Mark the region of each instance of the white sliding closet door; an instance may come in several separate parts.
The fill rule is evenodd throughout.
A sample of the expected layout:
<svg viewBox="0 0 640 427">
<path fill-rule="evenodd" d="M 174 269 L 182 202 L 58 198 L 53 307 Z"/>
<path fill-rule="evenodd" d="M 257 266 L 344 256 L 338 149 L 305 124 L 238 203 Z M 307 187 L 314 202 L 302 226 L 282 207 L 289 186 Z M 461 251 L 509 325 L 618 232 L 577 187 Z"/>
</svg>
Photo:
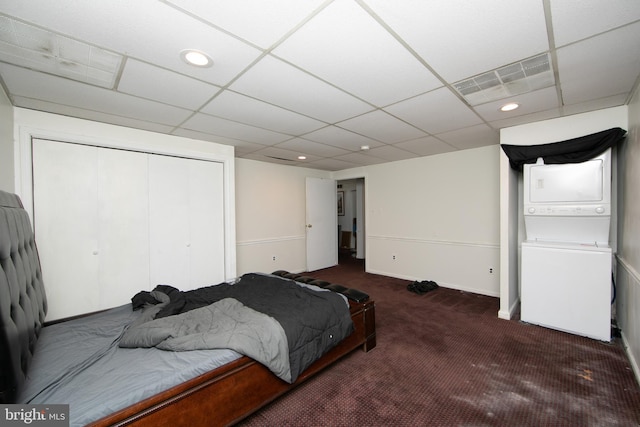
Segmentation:
<svg viewBox="0 0 640 427">
<path fill-rule="evenodd" d="M 34 140 L 32 150 L 34 199 L 34 225 L 49 306 L 48 321 L 112 307 L 130 302 L 131 297 L 141 290 L 150 290 L 158 284 L 166 284 L 185 290 L 221 282 L 225 280 L 224 167 L 222 163 L 174 157 L 54 141 Z"/>
<path fill-rule="evenodd" d="M 111 307 L 128 302 L 133 294 L 139 290 L 148 288 L 147 163 L 145 154 L 52 141 L 34 140 L 32 147 L 34 206 L 34 226 L 49 307 L 47 319 L 51 320 Z"/>
<path fill-rule="evenodd" d="M 33 140 L 34 230 L 40 258 L 48 305 L 47 319 L 55 319 L 76 314 L 79 307 L 94 309 L 99 303 L 99 292 L 97 287 L 85 285 L 97 282 L 98 268 L 98 258 L 96 254 L 99 249 L 97 228 L 98 224 L 97 181 L 97 149 L 93 147 L 81 146 L 45 141 Z"/>
<path fill-rule="evenodd" d="M 149 156 L 149 178 L 150 260 L 151 286 L 166 284 L 184 290 L 193 289 L 221 282 L 225 280 L 223 181 L 223 164 L 215 162 L 164 156 Z"/>
<path fill-rule="evenodd" d="M 140 290 L 149 290 L 149 266 L 148 187 L 148 179 L 147 154 L 143 153 L 101 148 L 99 152 L 98 200 L 99 236 L 100 245 L 99 282 L 101 308 L 109 308 L 129 302 L 132 296 Z"/>
</svg>

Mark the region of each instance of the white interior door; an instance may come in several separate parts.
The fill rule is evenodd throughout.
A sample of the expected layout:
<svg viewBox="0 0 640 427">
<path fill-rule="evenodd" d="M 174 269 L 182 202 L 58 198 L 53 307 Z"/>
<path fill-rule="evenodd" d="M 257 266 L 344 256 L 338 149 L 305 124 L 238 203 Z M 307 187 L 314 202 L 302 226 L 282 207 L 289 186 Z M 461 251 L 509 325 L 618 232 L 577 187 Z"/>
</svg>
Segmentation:
<svg viewBox="0 0 640 427">
<path fill-rule="evenodd" d="M 335 180 L 306 177 L 306 249 L 307 271 L 312 271 L 333 266 L 338 264 L 338 236 L 337 213 L 337 197 Z"/>
</svg>

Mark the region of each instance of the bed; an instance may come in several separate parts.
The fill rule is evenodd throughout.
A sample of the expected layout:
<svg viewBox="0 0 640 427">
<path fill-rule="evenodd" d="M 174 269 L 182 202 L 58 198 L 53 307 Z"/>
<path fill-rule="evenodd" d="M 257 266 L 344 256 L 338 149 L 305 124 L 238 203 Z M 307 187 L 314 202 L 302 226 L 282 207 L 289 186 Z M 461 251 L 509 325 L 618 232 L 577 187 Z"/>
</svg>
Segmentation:
<svg viewBox="0 0 640 427">
<path fill-rule="evenodd" d="M 308 379 L 353 350 L 360 348 L 366 352 L 375 347 L 375 303 L 365 294 L 357 290 L 281 270 L 268 274 L 256 273 L 251 275 L 294 284 L 308 293 L 326 295 L 327 299 L 335 300 L 335 293 L 343 301 L 352 324 L 352 332 L 329 347 L 319 358 L 304 363 L 288 383 L 265 364 L 232 349 L 198 349 L 187 351 L 167 351 L 152 347 L 121 348 L 123 337 L 148 314 L 164 310 L 166 301 L 160 298 L 157 307 L 147 303 L 144 310 L 133 310 L 131 304 L 52 324 L 45 324 L 47 307 L 45 290 L 33 234 L 28 216 L 17 195 L 0 191 L 0 403 L 65 404 L 70 405 L 71 425 L 135 425 L 139 426 L 216 425 L 234 424 Z M 233 302 L 225 298 L 226 307 L 233 308 Z M 236 286 L 244 280 L 245 275 L 231 285 Z M 66 357 L 59 357 L 60 351 L 68 351 Z M 93 371 L 99 365 L 107 371 Z M 74 343 L 70 353 L 68 341 Z M 170 319 L 173 313 L 159 320 Z M 176 316 L 197 312 L 193 310 Z"/>
</svg>

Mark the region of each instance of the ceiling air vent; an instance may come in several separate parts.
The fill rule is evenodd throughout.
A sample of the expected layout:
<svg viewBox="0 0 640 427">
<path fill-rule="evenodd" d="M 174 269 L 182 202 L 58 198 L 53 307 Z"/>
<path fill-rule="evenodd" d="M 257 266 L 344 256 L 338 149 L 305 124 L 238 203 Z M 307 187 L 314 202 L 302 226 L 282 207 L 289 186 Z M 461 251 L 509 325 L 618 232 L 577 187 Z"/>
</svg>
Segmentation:
<svg viewBox="0 0 640 427">
<path fill-rule="evenodd" d="M 5 60 L 22 67 L 72 79 L 110 89 L 114 87 L 117 73 L 123 60 L 122 56 L 50 31 L 46 30 L 5 17 L 0 16 L 0 61 Z"/>
<path fill-rule="evenodd" d="M 454 88 L 473 106 L 530 92 L 554 85 L 555 81 L 548 54 L 545 53 L 486 73 L 481 74 L 454 84 Z"/>
<path fill-rule="evenodd" d="M 295 162 L 294 160 L 278 157 L 274 156 L 264 155 L 264 157 L 267 157 L 272 159 L 277 160 L 288 162 Z"/>
</svg>

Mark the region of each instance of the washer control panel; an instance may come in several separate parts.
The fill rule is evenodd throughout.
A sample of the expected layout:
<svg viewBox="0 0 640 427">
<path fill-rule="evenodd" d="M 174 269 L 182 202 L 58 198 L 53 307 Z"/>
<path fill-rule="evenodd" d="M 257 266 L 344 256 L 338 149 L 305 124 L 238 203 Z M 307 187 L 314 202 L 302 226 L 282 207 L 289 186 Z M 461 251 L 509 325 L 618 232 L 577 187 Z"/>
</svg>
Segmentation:
<svg viewBox="0 0 640 427">
<path fill-rule="evenodd" d="M 610 215 L 610 210 L 609 206 L 605 205 L 573 206 L 561 205 L 563 206 L 547 205 L 537 205 L 533 206 L 525 206 L 524 214 L 527 215 L 561 216 L 601 216 Z"/>
</svg>

